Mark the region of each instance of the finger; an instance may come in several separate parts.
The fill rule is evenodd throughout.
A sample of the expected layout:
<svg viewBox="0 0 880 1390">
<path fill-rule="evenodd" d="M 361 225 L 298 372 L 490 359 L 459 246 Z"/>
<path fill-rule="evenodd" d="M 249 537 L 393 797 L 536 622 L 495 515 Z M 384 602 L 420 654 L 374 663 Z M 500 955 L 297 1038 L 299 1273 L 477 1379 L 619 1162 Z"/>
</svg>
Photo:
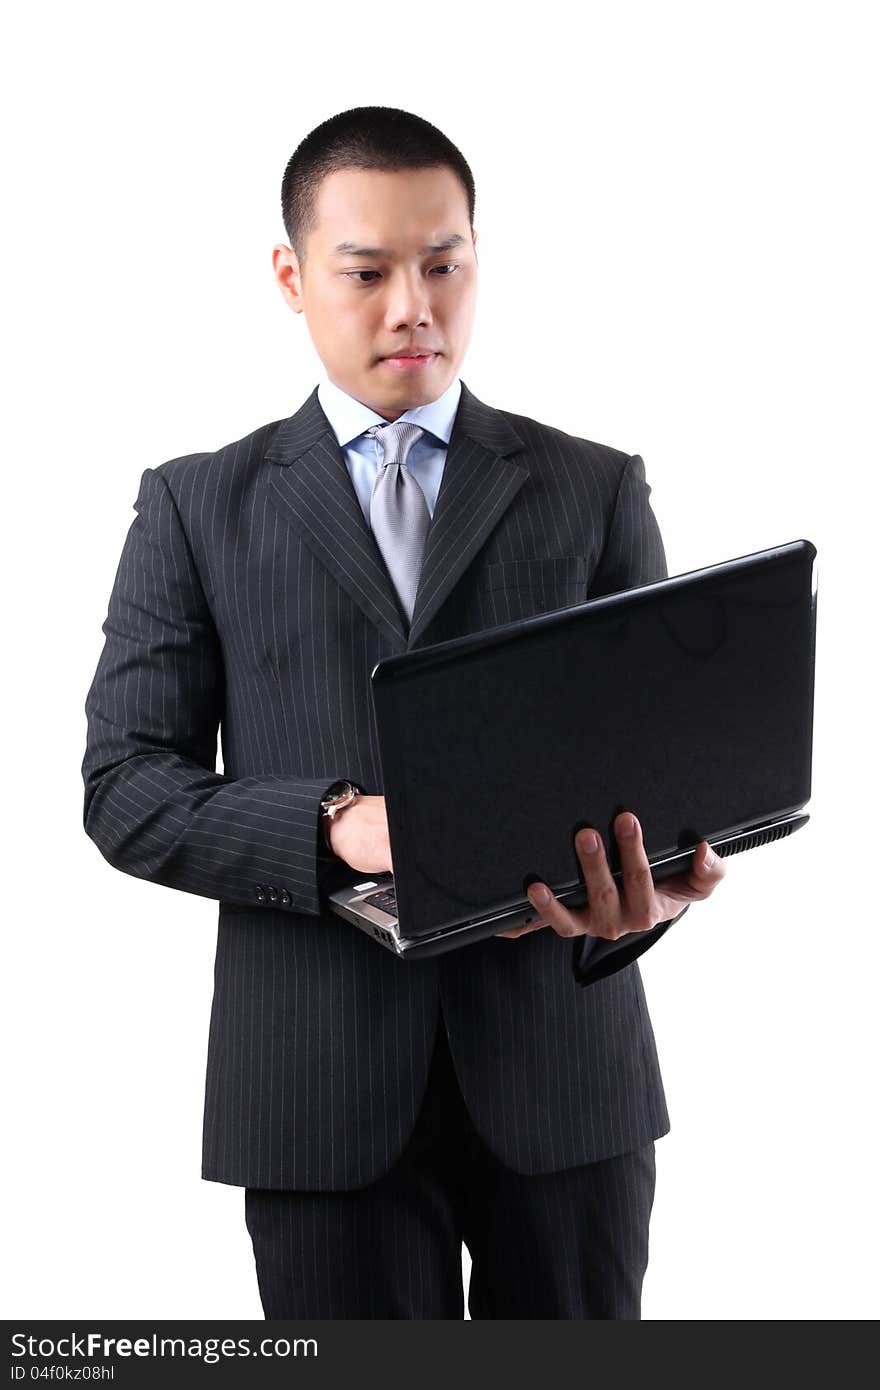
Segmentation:
<svg viewBox="0 0 880 1390">
<path fill-rule="evenodd" d="M 622 914 L 627 930 L 649 930 L 654 924 L 655 886 L 644 846 L 640 823 L 631 812 L 623 812 L 615 818 L 614 829 L 620 851 L 623 895 Z"/>
<path fill-rule="evenodd" d="M 601 835 L 593 828 L 580 830 L 575 838 L 575 846 L 583 872 L 587 893 L 587 912 L 586 917 L 591 933 L 610 939 L 616 940 L 623 930 L 621 894 L 609 868 Z"/>
<path fill-rule="evenodd" d="M 713 852 L 707 841 L 701 841 L 694 852 L 691 869 L 685 873 L 676 874 L 660 881 L 657 885 L 658 890 L 675 894 L 691 900 L 707 897 L 725 876 L 727 871 L 724 861 L 720 856 Z"/>
<path fill-rule="evenodd" d="M 517 928 L 495 933 L 495 935 L 512 939 L 528 933 L 548 926 L 548 922 L 542 920 L 535 922 L 525 924 Z"/>
<path fill-rule="evenodd" d="M 690 886 L 699 890 L 700 896 L 708 896 L 725 876 L 727 871 L 723 858 L 714 852 L 707 841 L 702 841 L 695 850 L 693 868 L 686 878 Z"/>
<path fill-rule="evenodd" d="M 565 937 L 581 935 L 588 933 L 587 916 L 580 912 L 576 918 L 555 896 L 546 884 L 534 883 L 528 889 L 529 899 L 538 910 L 543 913 L 549 924 L 558 935 Z"/>
<path fill-rule="evenodd" d="M 727 868 L 721 856 L 713 853 L 708 842 L 700 842 L 695 851 L 691 871 L 663 878 L 656 885 L 657 896 L 661 898 L 679 899 L 682 903 L 700 900 L 709 897 L 721 880 L 726 876 Z"/>
</svg>

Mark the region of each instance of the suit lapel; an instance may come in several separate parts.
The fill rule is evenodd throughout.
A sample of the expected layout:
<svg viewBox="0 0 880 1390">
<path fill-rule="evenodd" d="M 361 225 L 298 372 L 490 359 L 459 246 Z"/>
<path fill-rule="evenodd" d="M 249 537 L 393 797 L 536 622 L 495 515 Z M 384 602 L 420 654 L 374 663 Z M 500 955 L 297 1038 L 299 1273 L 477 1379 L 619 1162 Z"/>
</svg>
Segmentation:
<svg viewBox="0 0 880 1390">
<path fill-rule="evenodd" d="M 269 497 L 285 519 L 297 529 L 337 581 L 399 651 L 415 645 L 530 473 L 522 456 L 515 462 L 506 456 L 524 450 L 522 439 L 502 414 L 478 400 L 463 383 L 435 510 L 427 538 L 409 633 L 382 556 L 360 506 L 340 446 L 318 400 L 317 387 L 296 414 L 282 422 L 264 457 L 274 465 L 269 478 Z"/>
<path fill-rule="evenodd" d="M 462 383 L 461 396 L 450 440 L 439 493 L 425 547 L 407 646 L 417 645 L 418 639 L 470 564 L 529 475 L 522 439 L 502 414 L 481 402 Z M 507 456 L 518 452 L 517 460 Z"/>
</svg>

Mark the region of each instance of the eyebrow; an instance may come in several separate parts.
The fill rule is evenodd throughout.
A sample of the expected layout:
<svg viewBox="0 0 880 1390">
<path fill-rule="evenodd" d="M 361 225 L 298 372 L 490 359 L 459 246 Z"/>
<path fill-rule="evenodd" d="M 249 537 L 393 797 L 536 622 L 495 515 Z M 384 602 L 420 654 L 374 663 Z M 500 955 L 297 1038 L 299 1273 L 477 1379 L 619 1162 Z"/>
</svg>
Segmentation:
<svg viewBox="0 0 880 1390">
<path fill-rule="evenodd" d="M 345 241 L 336 245 L 333 249 L 333 254 L 340 256 L 373 257 L 383 256 L 388 257 L 392 253 L 382 248 L 370 247 L 361 247 L 350 241 Z M 424 246 L 420 248 L 420 253 L 425 254 L 443 253 L 465 244 L 465 238 L 459 234 L 452 234 L 441 242 L 433 245 Z"/>
</svg>

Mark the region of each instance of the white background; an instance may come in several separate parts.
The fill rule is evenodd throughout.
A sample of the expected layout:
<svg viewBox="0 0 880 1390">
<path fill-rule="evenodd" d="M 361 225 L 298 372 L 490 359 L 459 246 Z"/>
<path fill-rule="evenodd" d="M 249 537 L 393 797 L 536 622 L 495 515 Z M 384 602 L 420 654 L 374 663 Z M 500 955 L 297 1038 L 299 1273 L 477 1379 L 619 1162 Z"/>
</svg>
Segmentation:
<svg viewBox="0 0 880 1390">
<path fill-rule="evenodd" d="M 188 4 L 43 6 L 20 14 L 6 36 L 3 291 L 9 402 L 4 437 L 5 754 L 4 1059 L 7 1065 L 4 1316 L 36 1318 L 262 1318 L 241 1190 L 200 1180 L 202 1106 L 217 904 L 114 872 L 81 829 L 85 699 L 103 641 L 101 626 L 142 470 L 185 452 L 214 449 L 298 408 L 319 378 L 305 322 L 287 309 L 271 274 L 270 247 L 284 238 L 279 189 L 287 158 L 308 130 L 335 112 L 361 103 L 402 105 L 437 124 L 462 150 L 476 178 L 480 286 L 475 334 L 461 374 L 480 399 L 644 457 L 672 574 L 805 536 L 820 552 L 812 821 L 794 838 L 734 859 L 712 903 L 696 906 L 642 963 L 673 1126 L 657 1146 L 658 1179 L 643 1307 L 645 1319 L 859 1319 L 877 1316 L 877 1096 L 876 681 L 877 381 L 876 50 L 866 5 L 668 3 L 536 8 L 254 4 L 241 8 Z"/>
</svg>

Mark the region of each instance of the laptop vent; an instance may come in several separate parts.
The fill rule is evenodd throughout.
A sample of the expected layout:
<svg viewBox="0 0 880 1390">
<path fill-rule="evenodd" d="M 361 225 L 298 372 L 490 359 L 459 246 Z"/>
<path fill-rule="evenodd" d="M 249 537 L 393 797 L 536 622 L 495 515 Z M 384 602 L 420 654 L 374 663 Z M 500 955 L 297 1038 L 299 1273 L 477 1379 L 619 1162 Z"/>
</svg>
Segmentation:
<svg viewBox="0 0 880 1390">
<path fill-rule="evenodd" d="M 782 838 L 791 833 L 792 825 L 788 823 L 756 832 L 737 840 L 717 845 L 713 847 L 719 856 L 726 857 Z"/>
</svg>

